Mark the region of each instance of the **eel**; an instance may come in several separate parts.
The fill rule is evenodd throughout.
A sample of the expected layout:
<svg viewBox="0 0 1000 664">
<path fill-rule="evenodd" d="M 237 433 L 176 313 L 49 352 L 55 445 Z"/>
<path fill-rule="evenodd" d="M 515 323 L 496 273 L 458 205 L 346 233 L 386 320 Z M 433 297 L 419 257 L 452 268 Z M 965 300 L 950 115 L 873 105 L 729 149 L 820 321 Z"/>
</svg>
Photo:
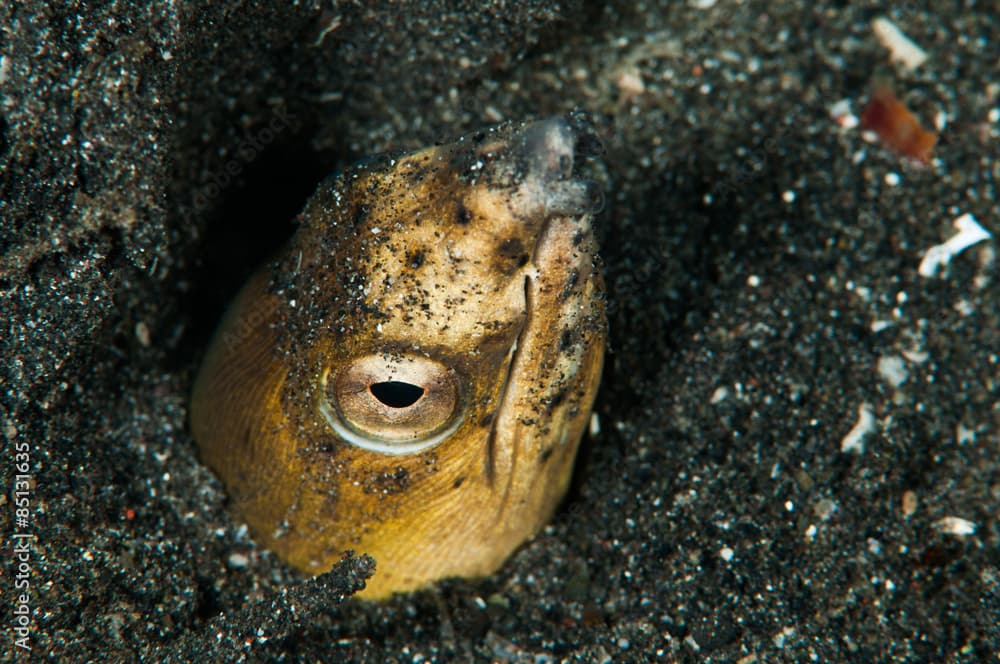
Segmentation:
<svg viewBox="0 0 1000 664">
<path fill-rule="evenodd" d="M 236 515 L 247 523 L 256 541 L 301 572 L 312 576 L 330 569 L 348 550 L 371 554 L 378 568 L 361 596 L 373 600 L 423 588 L 444 577 L 479 577 L 495 572 L 514 550 L 548 521 L 569 486 L 574 460 L 600 381 L 606 336 L 604 291 L 591 221 L 601 204 L 601 187 L 577 175 L 583 158 L 592 156 L 596 138 L 584 119 L 572 115 L 525 123 L 509 123 L 412 153 L 378 155 L 323 182 L 299 215 L 300 226 L 285 249 L 250 279 L 227 312 L 209 346 L 194 384 L 189 421 L 202 459 L 221 479 Z"/>
</svg>

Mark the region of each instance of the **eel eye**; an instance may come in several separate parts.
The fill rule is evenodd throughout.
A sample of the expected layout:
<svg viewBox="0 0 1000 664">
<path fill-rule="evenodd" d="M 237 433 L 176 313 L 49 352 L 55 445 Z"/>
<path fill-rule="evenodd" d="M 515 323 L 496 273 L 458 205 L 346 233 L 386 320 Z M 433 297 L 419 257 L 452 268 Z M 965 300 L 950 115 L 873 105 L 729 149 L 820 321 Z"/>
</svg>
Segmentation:
<svg viewBox="0 0 1000 664">
<path fill-rule="evenodd" d="M 321 415 L 334 432 L 345 441 L 360 448 L 389 455 L 413 454 L 427 450 L 442 442 L 456 430 L 462 421 L 460 409 L 461 393 L 459 376 L 444 364 L 422 356 L 406 356 L 383 354 L 374 354 L 355 358 L 344 366 L 327 370 L 322 377 L 318 408 Z"/>
</svg>

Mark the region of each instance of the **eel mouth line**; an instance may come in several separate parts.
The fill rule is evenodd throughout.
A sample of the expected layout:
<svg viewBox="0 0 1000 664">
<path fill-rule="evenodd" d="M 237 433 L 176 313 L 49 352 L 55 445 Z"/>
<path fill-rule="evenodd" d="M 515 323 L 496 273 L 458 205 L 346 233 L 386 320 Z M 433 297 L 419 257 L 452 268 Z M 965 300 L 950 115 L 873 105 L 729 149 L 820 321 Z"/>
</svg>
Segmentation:
<svg viewBox="0 0 1000 664">
<path fill-rule="evenodd" d="M 523 338 L 530 327 L 532 315 L 530 292 L 531 276 L 525 276 L 524 286 L 525 306 L 525 315 L 514 341 L 508 353 L 505 373 L 487 442 L 485 472 L 488 483 L 492 485 L 495 479 L 496 471 L 497 439 L 497 428 L 511 389 L 511 379 L 520 363 L 519 361 Z"/>
<path fill-rule="evenodd" d="M 517 335 L 510 349 L 495 416 L 492 421 L 487 443 L 485 468 L 487 481 L 491 485 L 497 480 L 499 451 L 498 444 L 498 428 L 502 416 L 511 412 L 515 405 L 513 402 L 518 388 L 517 381 L 524 378 L 522 365 L 524 361 L 525 337 L 535 329 L 539 312 L 533 291 L 538 272 L 538 257 L 544 245 L 549 238 L 553 225 L 551 217 L 545 221 L 538 235 L 529 264 L 532 269 L 524 276 L 523 289 L 525 308 L 525 316 Z M 506 442 L 510 449 L 502 498 L 499 505 L 499 513 L 501 515 L 511 492 L 521 444 L 521 426 L 516 417 L 512 416 L 512 439 Z"/>
<path fill-rule="evenodd" d="M 513 482 L 516 475 L 515 470 L 518 460 L 522 439 L 521 433 L 522 427 L 519 419 L 513 418 L 511 440 L 507 442 L 510 446 L 510 453 L 509 466 L 502 496 L 497 507 L 496 517 L 498 522 L 501 520 L 508 504 L 513 487 Z M 524 289 L 526 312 L 526 318 L 514 347 L 522 350 L 515 350 L 508 371 L 508 377 L 521 373 L 521 365 L 523 361 L 523 347 L 520 343 L 522 336 L 531 329 L 536 311 L 532 296 L 532 276 L 525 276 Z M 504 387 L 504 403 L 508 399 L 509 381 Z"/>
</svg>

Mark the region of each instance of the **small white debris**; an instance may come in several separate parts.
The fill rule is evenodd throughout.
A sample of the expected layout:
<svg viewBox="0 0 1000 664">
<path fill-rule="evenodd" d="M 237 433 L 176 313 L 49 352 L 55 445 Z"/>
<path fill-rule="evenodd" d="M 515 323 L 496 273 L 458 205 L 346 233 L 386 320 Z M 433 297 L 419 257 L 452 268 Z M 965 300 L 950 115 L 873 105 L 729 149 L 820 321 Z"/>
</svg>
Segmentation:
<svg viewBox="0 0 1000 664">
<path fill-rule="evenodd" d="M 919 275 L 926 277 L 934 277 L 939 267 L 948 265 L 952 258 L 971 246 L 985 240 L 991 239 L 992 235 L 980 225 L 972 214 L 966 213 L 955 219 L 953 225 L 959 232 L 944 243 L 932 247 L 925 252 L 918 268 Z"/>
<path fill-rule="evenodd" d="M 330 20 L 325 26 L 323 26 L 313 44 L 314 48 L 320 46 L 326 36 L 339 28 L 342 24 L 342 17 L 339 14 Z"/>
<path fill-rule="evenodd" d="M 381 334 L 382 332 L 383 334 L 383 327 L 381 323 L 377 323 L 376 327 L 376 331 Z"/>
<path fill-rule="evenodd" d="M 828 498 L 824 498 L 819 500 L 813 507 L 813 513 L 823 521 L 828 521 L 837 510 L 838 506 L 836 502 Z"/>
<path fill-rule="evenodd" d="M 797 195 L 794 190 L 787 190 L 782 193 L 782 200 L 787 204 L 793 203 L 796 199 Z"/>
<path fill-rule="evenodd" d="M 144 321 L 140 321 L 135 324 L 134 331 L 137 339 L 142 346 L 148 348 L 151 344 L 151 335 L 149 327 Z"/>
<path fill-rule="evenodd" d="M 878 372 L 881 378 L 888 384 L 896 390 L 906 381 L 908 374 L 903 358 L 898 356 L 893 355 L 880 357 L 878 361 Z"/>
<path fill-rule="evenodd" d="M 868 287 L 855 284 L 852 280 L 848 280 L 845 284 L 846 289 L 853 292 L 859 297 L 866 302 L 871 301 L 871 289 Z"/>
<path fill-rule="evenodd" d="M 974 277 L 973 282 L 974 287 L 978 290 L 982 290 L 989 284 L 991 269 L 996 259 L 996 252 L 992 245 L 986 245 L 979 250 L 979 273 Z"/>
<path fill-rule="evenodd" d="M 861 453 L 865 450 L 863 442 L 865 437 L 876 429 L 876 420 L 873 414 L 872 407 L 869 403 L 862 403 L 858 408 L 858 421 L 846 436 L 841 440 L 841 452 L 848 452 Z"/>
<path fill-rule="evenodd" d="M 717 2 L 717 0 L 689 0 L 689 4 L 692 8 L 704 10 L 712 8 Z"/>
<path fill-rule="evenodd" d="M 974 522 L 958 517 L 950 516 L 937 520 L 931 526 L 940 532 L 953 535 L 960 536 L 972 535 L 976 532 L 977 526 Z"/>
<path fill-rule="evenodd" d="M 963 445 L 975 442 L 977 434 L 976 430 L 965 427 L 962 423 L 959 423 L 956 428 L 956 443 L 959 445 Z"/>
<path fill-rule="evenodd" d="M 857 116 L 852 113 L 851 106 L 851 99 L 842 99 L 832 105 L 829 109 L 830 115 L 839 126 L 844 129 L 852 129 L 858 126 L 859 120 Z"/>
<path fill-rule="evenodd" d="M 874 320 L 870 326 L 870 330 L 874 333 L 878 333 L 895 325 L 895 323 L 891 321 L 885 320 Z"/>
<path fill-rule="evenodd" d="M 697 642 L 692 635 L 689 634 L 684 640 L 685 645 L 687 645 L 692 651 L 696 652 L 700 652 L 700 646 Z"/>
<path fill-rule="evenodd" d="M 884 181 L 888 186 L 893 187 L 897 186 L 901 183 L 901 178 L 899 174 L 894 172 L 888 172 L 884 177 Z"/>
<path fill-rule="evenodd" d="M 589 433 L 592 438 L 595 438 L 600 435 L 601 431 L 601 427 L 600 418 L 597 413 L 591 413 L 589 424 Z"/>
<path fill-rule="evenodd" d="M 777 634 L 773 637 L 773 641 L 776 647 L 780 649 L 784 647 L 787 639 L 795 634 L 795 628 L 789 626 L 784 628 L 781 632 Z"/>
<path fill-rule="evenodd" d="M 948 115 L 944 110 L 939 110 L 935 115 L 934 120 L 934 124 L 935 128 L 939 133 L 944 131 L 946 129 L 948 122 Z"/>
<path fill-rule="evenodd" d="M 929 359 L 930 355 L 927 351 L 916 349 L 910 349 L 902 351 L 903 357 L 908 361 L 915 364 L 923 364 Z"/>
<path fill-rule="evenodd" d="M 902 513 L 905 518 L 908 518 L 914 514 L 917 508 L 918 498 L 915 492 L 911 490 L 908 490 L 903 493 L 901 501 L 901 507 Z"/>
<path fill-rule="evenodd" d="M 371 228 L 371 233 L 376 235 L 380 233 L 382 229 L 381 228 L 376 226 L 376 227 Z"/>
<path fill-rule="evenodd" d="M 246 569 L 249 565 L 249 559 L 247 555 L 242 553 L 233 553 L 228 557 L 227 564 L 230 568 L 235 570 L 242 569 Z"/>
<path fill-rule="evenodd" d="M 756 288 L 760 286 L 761 280 L 759 276 L 755 275 L 749 275 L 746 282 L 748 286 L 752 288 Z"/>
<path fill-rule="evenodd" d="M 725 546 L 720 550 L 719 554 L 723 561 L 727 562 L 731 562 L 734 556 L 734 550 L 727 546 Z"/>
<path fill-rule="evenodd" d="M 631 66 L 625 68 L 620 71 L 615 82 L 621 94 L 627 98 L 633 98 L 641 96 L 645 91 L 645 87 L 641 72 L 637 67 Z"/>
<path fill-rule="evenodd" d="M 968 316 L 975 312 L 975 305 L 967 299 L 963 298 L 954 303 L 953 308 L 956 312 L 963 316 Z"/>
<path fill-rule="evenodd" d="M 484 115 L 489 122 L 494 123 L 499 123 L 505 119 L 505 115 L 493 105 L 487 105 L 484 109 Z"/>
<path fill-rule="evenodd" d="M 912 70 L 918 67 L 927 60 L 927 53 L 906 35 L 891 21 L 885 17 L 878 17 L 872 21 L 872 28 L 880 44 L 889 51 L 891 60 L 900 64 L 908 70 Z"/>
<path fill-rule="evenodd" d="M 714 405 L 723 401 L 729 396 L 729 390 L 726 386 L 721 386 L 716 388 L 710 398 L 710 403 Z"/>
<path fill-rule="evenodd" d="M 805 536 L 810 540 L 814 539 L 818 532 L 818 528 L 814 524 L 810 524 L 807 528 L 805 532 Z"/>
</svg>

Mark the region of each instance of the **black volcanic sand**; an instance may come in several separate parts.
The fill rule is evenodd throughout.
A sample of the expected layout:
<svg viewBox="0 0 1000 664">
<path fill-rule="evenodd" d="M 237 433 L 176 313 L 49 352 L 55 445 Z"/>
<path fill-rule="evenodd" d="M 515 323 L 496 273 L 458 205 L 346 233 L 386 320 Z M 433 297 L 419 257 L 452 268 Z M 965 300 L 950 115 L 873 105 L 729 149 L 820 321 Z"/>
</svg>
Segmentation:
<svg viewBox="0 0 1000 664">
<path fill-rule="evenodd" d="M 881 3 L 726 2 L 702 10 L 687 3 L 491 3 L 397 2 L 215 3 L 120 3 L 70 12 L 33 1 L 3 5 L 0 71 L 0 293 L 4 510 L 3 531 L 34 534 L 28 562 L 31 655 L 61 660 L 642 662 L 647 661 L 988 661 L 1000 652 L 1000 276 L 997 269 L 1000 21 L 989 3 L 899 4 L 889 16 L 930 54 L 914 72 L 890 63 L 869 25 Z M 281 246 L 303 201 L 326 173 L 381 150 L 424 146 L 496 121 L 548 116 L 576 108 L 589 112 L 603 141 L 607 204 L 600 220 L 611 321 L 610 356 L 597 406 L 601 431 L 586 439 L 573 490 L 554 522 L 490 579 L 458 581 L 378 606 L 345 600 L 373 570 L 370 558 L 348 558 L 328 575 L 303 582 L 254 542 L 227 510 L 226 493 L 199 459 L 186 422 L 188 394 L 201 354 L 226 302 L 257 263 Z M 847 99 L 858 116 L 878 78 L 887 79 L 927 127 L 942 126 L 933 164 L 914 166 L 831 117 L 830 106 Z M 927 278 L 916 271 L 924 252 L 955 235 L 952 220 L 969 211 L 994 235 Z M 4 661 L 14 652 L 16 558 L 3 556 Z M 29 449 L 29 520 L 15 523 L 15 444 Z M 841 451 L 864 403 L 873 425 L 857 451 Z"/>
</svg>

